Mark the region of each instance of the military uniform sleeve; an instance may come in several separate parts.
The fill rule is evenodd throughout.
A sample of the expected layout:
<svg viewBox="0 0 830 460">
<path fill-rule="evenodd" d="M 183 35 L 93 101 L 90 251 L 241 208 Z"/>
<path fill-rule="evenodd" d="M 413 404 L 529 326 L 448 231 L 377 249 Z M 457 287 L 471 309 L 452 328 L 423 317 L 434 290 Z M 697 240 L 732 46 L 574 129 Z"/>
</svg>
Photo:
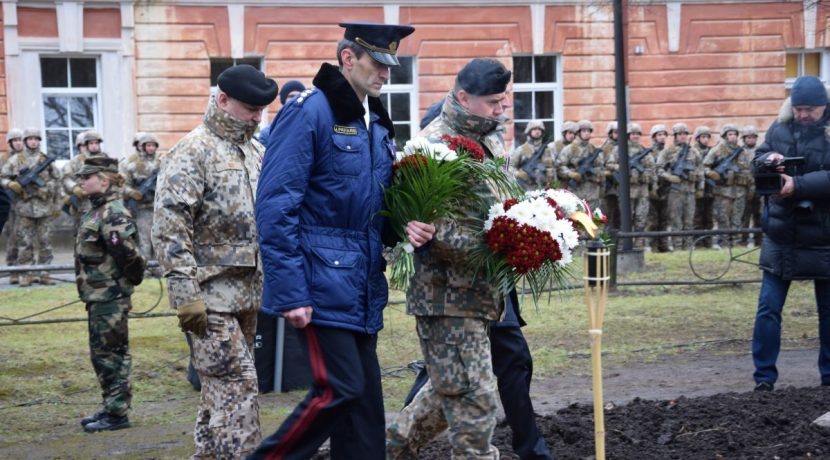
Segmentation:
<svg viewBox="0 0 830 460">
<path fill-rule="evenodd" d="M 454 220 L 445 218 L 439 220 L 435 223 L 436 231 L 428 248 L 430 256 L 436 260 L 453 264 L 457 264 L 464 263 L 467 259 L 468 254 L 479 244 L 479 237 L 477 233 L 466 219 Z"/>
<path fill-rule="evenodd" d="M 158 179 L 156 197 L 154 204 L 154 222 L 152 230 L 152 241 L 155 252 L 168 280 L 168 286 L 171 307 L 175 309 L 182 305 L 204 299 L 196 278 L 197 266 L 193 249 L 194 222 L 203 198 L 205 172 L 202 154 L 197 148 L 198 142 L 186 139 L 164 158 Z"/>
<path fill-rule="evenodd" d="M 300 230 L 299 215 L 307 190 L 314 157 L 316 130 L 304 107 L 287 106 L 281 110 L 273 125 L 257 187 L 256 212 L 256 222 L 264 273 L 263 308 L 274 311 L 284 311 L 306 306 L 313 306 L 305 274 L 305 260 L 300 245 Z"/>
<path fill-rule="evenodd" d="M 3 188 L 7 188 L 9 184 L 13 179 L 14 175 L 13 170 L 12 160 L 17 159 L 14 155 L 10 157 L 9 161 L 4 162 L 2 168 L 0 168 L 0 184 Z"/>
<path fill-rule="evenodd" d="M 63 169 L 62 174 L 62 180 L 61 180 L 64 192 L 67 194 L 72 194 L 75 186 L 78 185 L 75 175 L 76 171 L 77 157 L 67 162 Z"/>
<path fill-rule="evenodd" d="M 124 196 L 132 192 L 137 191 L 137 186 L 135 182 L 135 178 L 132 172 L 132 162 L 129 158 L 120 165 L 121 174 L 125 177 L 124 188 Z"/>
<path fill-rule="evenodd" d="M 116 199 L 110 206 L 102 227 L 102 233 L 107 250 L 113 257 L 118 267 L 129 282 L 133 285 L 139 285 L 143 279 L 143 274 L 147 263 L 136 248 L 135 237 L 137 230 L 136 225 L 128 210 L 124 206 L 122 201 Z"/>
</svg>

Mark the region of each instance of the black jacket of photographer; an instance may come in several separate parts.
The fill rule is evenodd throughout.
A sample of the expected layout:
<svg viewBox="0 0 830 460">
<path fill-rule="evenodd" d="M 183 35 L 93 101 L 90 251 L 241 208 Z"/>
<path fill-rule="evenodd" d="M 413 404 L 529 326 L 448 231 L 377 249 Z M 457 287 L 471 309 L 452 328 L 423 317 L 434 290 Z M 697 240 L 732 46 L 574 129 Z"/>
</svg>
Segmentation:
<svg viewBox="0 0 830 460">
<path fill-rule="evenodd" d="M 761 251 L 760 265 L 765 270 L 785 279 L 830 279 L 830 139 L 830 104 L 819 122 L 809 125 L 795 122 L 790 104 L 789 98 L 782 107 L 777 120 L 768 129 L 764 143 L 756 150 L 755 161 L 763 161 L 770 153 L 777 152 L 787 157 L 804 156 L 805 162 L 794 177 L 795 193 L 787 199 L 769 195 L 761 225 L 765 235 Z"/>
</svg>

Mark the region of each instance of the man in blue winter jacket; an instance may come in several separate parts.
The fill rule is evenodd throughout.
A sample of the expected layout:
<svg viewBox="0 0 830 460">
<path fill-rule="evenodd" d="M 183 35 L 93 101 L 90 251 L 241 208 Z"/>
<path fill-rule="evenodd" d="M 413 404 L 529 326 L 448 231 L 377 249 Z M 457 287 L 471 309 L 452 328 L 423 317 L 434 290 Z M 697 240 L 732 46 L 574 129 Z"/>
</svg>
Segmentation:
<svg viewBox="0 0 830 460">
<path fill-rule="evenodd" d="M 763 276 L 753 336 L 752 349 L 755 371 L 756 391 L 772 391 L 778 376 L 776 362 L 780 349 L 781 327 L 781 314 L 792 279 L 814 280 L 819 326 L 819 339 L 820 345 L 818 363 L 822 385 L 830 385 L 830 137 L 830 108 L 827 91 L 819 79 L 811 75 L 797 78 L 793 86 L 790 98 L 783 104 L 777 120 L 768 128 L 764 143 L 756 150 L 755 163 L 776 162 L 788 157 L 804 157 L 803 165 L 794 173 L 789 174 L 780 168 L 781 189 L 779 193 L 766 198 L 762 221 L 764 236 L 760 260 Z"/>
<path fill-rule="evenodd" d="M 345 33 L 336 50 L 340 68 L 325 63 L 313 80 L 314 88 L 305 91 L 282 108 L 272 124 L 258 189 L 256 217 L 264 271 L 263 312 L 281 316 L 299 332 L 301 344 L 307 349 L 314 382 L 308 394 L 274 434 L 265 439 L 250 459 L 303 459 L 311 457 L 325 440 L 330 437 L 333 458 L 384 459 L 384 436 L 385 424 L 380 372 L 376 351 L 377 333 L 382 327 L 382 312 L 388 300 L 382 253 L 382 237 L 385 220 L 377 214 L 382 209 L 384 188 L 389 184 L 396 152 L 393 125 L 378 96 L 389 75 L 389 67 L 399 65 L 396 54 L 400 41 L 415 30 L 409 26 L 357 23 L 344 23 Z M 431 239 L 434 226 L 412 221 L 408 226 L 409 240 L 417 248 Z"/>
</svg>

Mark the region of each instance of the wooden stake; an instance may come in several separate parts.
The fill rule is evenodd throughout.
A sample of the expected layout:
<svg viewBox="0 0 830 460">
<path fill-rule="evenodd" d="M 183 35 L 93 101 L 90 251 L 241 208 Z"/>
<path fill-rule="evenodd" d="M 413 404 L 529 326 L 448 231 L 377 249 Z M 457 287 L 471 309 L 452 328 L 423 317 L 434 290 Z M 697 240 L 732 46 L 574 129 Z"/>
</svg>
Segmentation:
<svg viewBox="0 0 830 460">
<path fill-rule="evenodd" d="M 601 241 L 593 240 L 586 245 L 584 269 L 584 286 L 589 320 L 591 343 L 593 398 L 595 426 L 595 460 L 605 460 L 605 438 L 601 357 L 602 335 L 602 328 L 608 291 L 610 252 Z"/>
</svg>

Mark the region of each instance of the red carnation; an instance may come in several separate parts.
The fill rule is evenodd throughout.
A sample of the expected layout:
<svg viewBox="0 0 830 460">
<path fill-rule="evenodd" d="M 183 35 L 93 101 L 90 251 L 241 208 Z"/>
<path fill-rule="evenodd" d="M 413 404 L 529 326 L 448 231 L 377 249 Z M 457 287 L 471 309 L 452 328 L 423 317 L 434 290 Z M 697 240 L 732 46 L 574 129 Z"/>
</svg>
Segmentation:
<svg viewBox="0 0 830 460">
<path fill-rule="evenodd" d="M 442 138 L 448 145 L 449 149 L 456 151 L 456 153 L 460 155 L 464 154 L 477 161 L 482 162 L 484 161 L 485 155 L 483 148 L 476 142 L 464 136 L 451 136 L 444 134 Z"/>
<path fill-rule="evenodd" d="M 393 173 L 399 169 L 403 167 L 417 168 L 423 166 L 427 164 L 427 160 L 425 156 L 420 154 L 413 154 L 403 158 L 399 161 L 393 164 Z"/>
</svg>

